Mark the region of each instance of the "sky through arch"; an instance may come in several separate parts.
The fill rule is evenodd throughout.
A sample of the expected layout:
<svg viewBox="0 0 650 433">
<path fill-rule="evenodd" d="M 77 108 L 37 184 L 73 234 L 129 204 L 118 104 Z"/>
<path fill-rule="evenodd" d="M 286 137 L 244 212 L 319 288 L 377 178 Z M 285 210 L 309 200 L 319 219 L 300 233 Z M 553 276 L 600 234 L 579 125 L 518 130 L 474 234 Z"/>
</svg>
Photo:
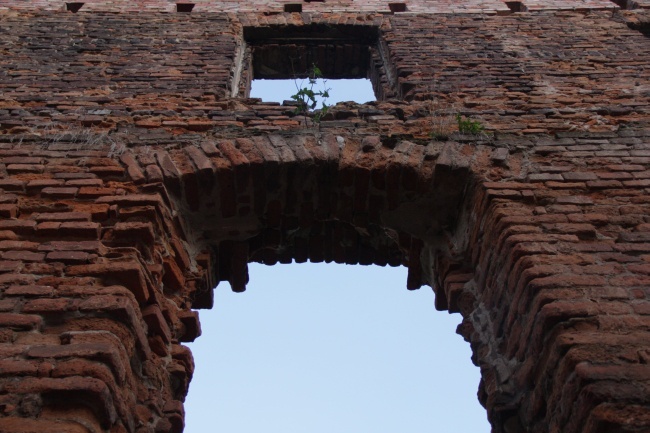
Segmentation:
<svg viewBox="0 0 650 433">
<path fill-rule="evenodd" d="M 305 263 L 269 267 L 251 263 L 251 280 L 245 293 L 232 293 L 226 282 L 217 287 L 214 310 L 200 312 L 204 334 L 191 346 L 197 366 L 186 404 L 186 433 L 224 432 L 233 433 L 422 433 L 427 432 L 486 433 L 490 431 L 485 412 L 476 399 L 480 371 L 471 364 L 469 344 L 454 332 L 461 316 L 435 311 L 433 306 L 434 294 L 427 286 L 411 293 L 405 289 L 406 269 Z"/>
</svg>

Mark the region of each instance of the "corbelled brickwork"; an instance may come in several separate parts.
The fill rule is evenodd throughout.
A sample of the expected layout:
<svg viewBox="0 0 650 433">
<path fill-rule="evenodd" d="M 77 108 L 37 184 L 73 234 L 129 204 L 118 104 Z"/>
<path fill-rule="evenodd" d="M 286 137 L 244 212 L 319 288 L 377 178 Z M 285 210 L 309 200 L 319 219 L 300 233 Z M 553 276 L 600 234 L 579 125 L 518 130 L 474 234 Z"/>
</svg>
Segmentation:
<svg viewBox="0 0 650 433">
<path fill-rule="evenodd" d="M 644 1 L 627 2 L 627 11 L 609 1 L 523 2 L 529 12 L 513 13 L 505 2 L 408 2 L 406 11 L 389 14 L 388 2 L 304 2 L 303 13 L 283 13 L 284 2 L 197 2 L 191 13 L 176 13 L 175 2 L 88 1 L 74 14 L 64 3 L 0 1 L 0 378 L 0 432 L 162 433 L 183 431 L 183 403 L 195 364 L 183 344 L 201 335 L 197 309 L 212 307 L 212 287 L 225 280 L 238 292 L 248 283 L 247 263 L 329 262 L 408 267 L 407 288 L 434 287 L 437 308 L 463 314 L 458 332 L 470 343 L 482 376 L 478 394 L 496 433 L 542 432 L 591 433 L 650 431 L 650 75 L 649 16 Z M 294 106 L 246 98 L 257 46 L 266 35 L 290 37 L 295 51 L 308 42 L 326 47 L 315 51 L 347 71 L 354 59 L 328 57 L 330 52 L 350 53 L 348 45 L 362 38 L 378 103 L 339 103 L 317 124 L 294 113 Z M 483 124 L 485 132 L 466 135 L 456 127 L 456 113 Z"/>
</svg>

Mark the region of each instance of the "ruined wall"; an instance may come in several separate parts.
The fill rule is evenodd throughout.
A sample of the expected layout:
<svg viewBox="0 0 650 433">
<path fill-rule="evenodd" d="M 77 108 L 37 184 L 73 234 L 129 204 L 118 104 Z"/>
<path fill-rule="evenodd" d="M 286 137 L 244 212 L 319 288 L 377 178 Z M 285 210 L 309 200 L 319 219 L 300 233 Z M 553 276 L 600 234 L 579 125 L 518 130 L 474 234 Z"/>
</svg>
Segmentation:
<svg viewBox="0 0 650 433">
<path fill-rule="evenodd" d="M 338 4 L 307 3 L 303 13 L 282 13 L 282 4 L 259 4 L 259 13 L 245 12 L 241 4 L 197 2 L 192 13 L 175 13 L 169 2 L 88 2 L 76 13 L 66 12 L 64 4 L 0 1 L 0 115 L 0 432 L 180 432 L 183 428 L 183 404 L 194 366 L 190 351 L 181 344 L 201 335 L 196 309 L 212 307 L 212 287 L 225 280 L 237 291 L 246 289 L 248 261 L 270 264 L 306 261 L 408 266 L 408 289 L 429 285 L 436 291 L 436 308 L 463 314 L 459 332 L 469 342 L 482 373 L 479 393 L 495 432 L 643 432 L 650 429 L 650 199 L 649 71 L 648 14 L 642 9 L 620 11 L 612 2 L 569 2 L 565 11 L 551 3 L 512 15 L 502 2 L 466 3 L 463 14 L 440 2 L 409 3 L 405 13 L 387 14 L 386 5 L 364 2 L 338 10 Z M 371 48 L 375 90 L 389 99 L 372 104 L 339 103 L 318 125 L 294 113 L 294 107 L 244 98 L 251 72 L 244 30 L 315 29 L 314 24 L 355 32 L 354 27 L 374 28 L 378 36 Z M 454 125 L 457 112 L 484 125 L 483 134 L 461 134 Z"/>
</svg>

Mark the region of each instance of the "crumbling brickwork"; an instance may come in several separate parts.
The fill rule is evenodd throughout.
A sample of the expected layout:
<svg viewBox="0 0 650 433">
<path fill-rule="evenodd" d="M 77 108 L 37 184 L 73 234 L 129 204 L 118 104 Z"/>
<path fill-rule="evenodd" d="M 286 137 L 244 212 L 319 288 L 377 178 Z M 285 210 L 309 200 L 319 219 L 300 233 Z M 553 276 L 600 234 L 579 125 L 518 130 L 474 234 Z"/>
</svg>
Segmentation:
<svg viewBox="0 0 650 433">
<path fill-rule="evenodd" d="M 499 1 L 407 1 L 405 10 L 374 1 L 305 2 L 302 14 L 284 12 L 285 2 L 197 1 L 189 14 L 168 1 L 89 1 L 79 7 L 53 2 L 0 0 L 0 416 L 0 432 L 163 433 L 183 431 L 183 403 L 194 366 L 190 351 L 183 344 L 201 335 L 197 309 L 212 307 L 212 288 L 226 280 L 236 292 L 246 289 L 248 263 L 329 262 L 408 267 L 407 288 L 433 287 L 437 309 L 461 313 L 464 319 L 458 331 L 470 344 L 482 377 L 478 392 L 495 433 L 541 432 L 590 433 L 650 431 L 650 87 L 649 4 L 644 0 L 613 3 L 608 1 L 525 2 L 521 13 Z M 349 53 L 353 39 L 361 34 L 378 103 L 339 103 L 319 123 L 295 114 L 293 106 L 247 98 L 257 44 L 264 44 L 264 34 L 304 38 L 295 44 L 330 44 L 314 53 Z M 484 125 L 485 131 L 471 135 L 456 129 L 456 114 Z M 341 72 L 354 69 L 332 54 Z"/>
</svg>

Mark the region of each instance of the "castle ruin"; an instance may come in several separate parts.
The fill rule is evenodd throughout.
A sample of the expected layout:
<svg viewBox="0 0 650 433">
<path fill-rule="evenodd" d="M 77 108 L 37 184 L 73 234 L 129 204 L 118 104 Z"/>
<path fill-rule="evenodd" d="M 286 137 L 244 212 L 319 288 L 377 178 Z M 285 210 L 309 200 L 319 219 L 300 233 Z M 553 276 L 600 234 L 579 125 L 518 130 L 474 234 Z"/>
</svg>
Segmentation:
<svg viewBox="0 0 650 433">
<path fill-rule="evenodd" d="M 463 314 L 459 332 L 469 343 L 482 376 L 478 394 L 495 433 L 648 433 L 650 427 L 650 0 L 468 0 L 460 2 L 445 0 L 193 0 L 87 0 L 83 2 L 0 0 L 0 431 L 27 433 L 181 433 L 184 425 L 184 401 L 195 363 L 185 345 L 201 334 L 197 310 L 212 307 L 214 286 L 227 281 L 236 292 L 246 289 L 248 263 L 329 262 L 408 267 L 407 288 L 433 287 L 437 309 Z M 369 104 L 339 103 L 319 119 L 296 114 L 295 105 L 260 101 L 248 95 L 253 78 L 287 78 L 317 63 L 328 78 L 370 78 L 378 101 Z"/>
</svg>

